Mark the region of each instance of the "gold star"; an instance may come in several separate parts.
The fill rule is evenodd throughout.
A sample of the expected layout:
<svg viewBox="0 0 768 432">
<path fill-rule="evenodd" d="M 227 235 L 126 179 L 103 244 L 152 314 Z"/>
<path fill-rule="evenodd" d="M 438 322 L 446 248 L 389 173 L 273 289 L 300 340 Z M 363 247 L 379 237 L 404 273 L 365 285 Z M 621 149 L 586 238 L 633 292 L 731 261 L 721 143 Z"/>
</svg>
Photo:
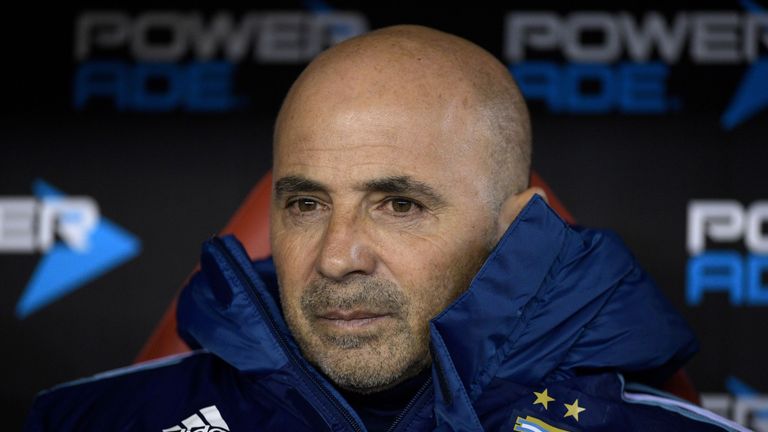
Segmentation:
<svg viewBox="0 0 768 432">
<path fill-rule="evenodd" d="M 552 401 L 555 401 L 555 399 L 549 396 L 548 393 L 548 389 L 544 389 L 544 391 L 542 392 L 534 392 L 536 399 L 533 403 L 534 405 L 539 403 L 543 405 L 545 409 L 548 409 L 548 403 Z"/>
<path fill-rule="evenodd" d="M 565 418 L 570 416 L 574 417 L 578 422 L 579 420 L 579 413 L 585 411 L 586 409 L 581 407 L 580 408 L 578 404 L 579 402 L 577 398 L 573 404 L 564 404 L 567 409 L 567 411 L 563 418 Z"/>
</svg>

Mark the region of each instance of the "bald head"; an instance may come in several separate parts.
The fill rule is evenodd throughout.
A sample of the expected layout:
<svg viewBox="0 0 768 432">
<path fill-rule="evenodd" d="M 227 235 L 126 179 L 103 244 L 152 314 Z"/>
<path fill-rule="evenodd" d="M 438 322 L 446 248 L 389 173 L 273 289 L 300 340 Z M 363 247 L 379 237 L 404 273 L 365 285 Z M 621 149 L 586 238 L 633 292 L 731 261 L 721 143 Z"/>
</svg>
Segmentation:
<svg viewBox="0 0 768 432">
<path fill-rule="evenodd" d="M 341 107 L 389 102 L 423 113 L 426 128 L 430 111 L 450 111 L 447 120 L 457 122 L 472 133 L 462 142 L 460 152 L 482 158 L 483 164 L 475 175 L 487 177 L 487 199 L 497 206 L 509 195 L 521 192 L 528 186 L 531 155 L 531 137 L 528 113 L 524 100 L 507 69 L 487 51 L 462 38 L 422 26 L 402 25 L 380 29 L 345 41 L 323 52 L 305 70 L 293 85 L 284 102 L 276 123 L 274 144 L 278 145 L 285 132 L 292 128 L 292 121 L 298 113 L 313 109 L 326 111 Z"/>
</svg>

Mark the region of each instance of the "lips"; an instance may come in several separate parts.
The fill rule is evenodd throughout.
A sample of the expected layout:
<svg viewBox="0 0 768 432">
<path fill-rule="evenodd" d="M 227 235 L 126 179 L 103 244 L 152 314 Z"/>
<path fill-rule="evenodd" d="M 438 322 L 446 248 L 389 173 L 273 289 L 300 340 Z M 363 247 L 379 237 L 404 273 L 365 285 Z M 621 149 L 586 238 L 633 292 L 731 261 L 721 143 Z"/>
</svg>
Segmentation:
<svg viewBox="0 0 768 432">
<path fill-rule="evenodd" d="M 344 321 L 363 319 L 374 318 L 383 316 L 388 314 L 384 313 L 374 312 L 362 310 L 353 310 L 349 311 L 339 310 L 331 310 L 333 311 L 328 311 L 319 315 L 320 318 L 331 320 L 346 320 Z"/>
<path fill-rule="evenodd" d="M 362 327 L 376 323 L 390 316 L 390 314 L 386 313 L 361 310 L 332 310 L 321 313 L 317 317 L 321 322 L 338 327 L 347 328 L 351 328 Z"/>
</svg>

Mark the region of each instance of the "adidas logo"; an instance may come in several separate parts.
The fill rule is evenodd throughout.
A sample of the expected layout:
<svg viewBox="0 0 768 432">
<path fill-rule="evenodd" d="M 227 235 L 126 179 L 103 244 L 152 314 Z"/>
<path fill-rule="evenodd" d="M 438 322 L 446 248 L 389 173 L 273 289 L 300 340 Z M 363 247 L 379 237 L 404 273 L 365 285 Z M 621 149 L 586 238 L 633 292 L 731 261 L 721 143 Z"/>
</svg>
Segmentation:
<svg viewBox="0 0 768 432">
<path fill-rule="evenodd" d="M 189 417 L 181 421 L 181 426 L 177 425 L 169 428 L 163 429 L 162 432 L 229 432 L 229 427 L 222 417 L 216 406 L 212 405 L 201 409 L 196 413 Z"/>
</svg>

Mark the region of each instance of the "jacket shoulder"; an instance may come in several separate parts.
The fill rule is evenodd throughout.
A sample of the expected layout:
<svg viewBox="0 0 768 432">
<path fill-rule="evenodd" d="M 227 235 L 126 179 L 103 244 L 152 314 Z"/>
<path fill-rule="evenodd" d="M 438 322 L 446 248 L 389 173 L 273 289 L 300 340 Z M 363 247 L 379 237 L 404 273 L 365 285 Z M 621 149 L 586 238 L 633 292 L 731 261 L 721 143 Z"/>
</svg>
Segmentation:
<svg viewBox="0 0 768 432">
<path fill-rule="evenodd" d="M 216 370 L 223 374 L 228 365 L 206 351 L 196 351 L 105 372 L 89 377 L 62 384 L 41 392 L 36 398 L 26 421 L 25 431 L 55 430 L 59 431 L 78 430 L 137 429 L 155 428 L 157 424 L 173 424 L 188 406 L 196 402 L 205 406 L 205 401 L 192 401 L 197 394 L 208 393 L 197 388 L 195 392 L 190 391 L 189 386 L 208 387 L 212 386 L 210 377 L 216 375 Z"/>
<path fill-rule="evenodd" d="M 547 430 L 634 430 L 720 432 L 725 431 L 745 431 L 743 427 L 688 402 L 643 385 L 626 385 L 621 374 L 607 373 L 581 375 L 561 381 L 543 383 L 532 387 L 500 379 L 495 380 L 478 403 L 479 407 L 478 414 L 488 426 L 485 430 L 530 430 L 540 430 L 534 427 L 539 426 Z"/>
</svg>

